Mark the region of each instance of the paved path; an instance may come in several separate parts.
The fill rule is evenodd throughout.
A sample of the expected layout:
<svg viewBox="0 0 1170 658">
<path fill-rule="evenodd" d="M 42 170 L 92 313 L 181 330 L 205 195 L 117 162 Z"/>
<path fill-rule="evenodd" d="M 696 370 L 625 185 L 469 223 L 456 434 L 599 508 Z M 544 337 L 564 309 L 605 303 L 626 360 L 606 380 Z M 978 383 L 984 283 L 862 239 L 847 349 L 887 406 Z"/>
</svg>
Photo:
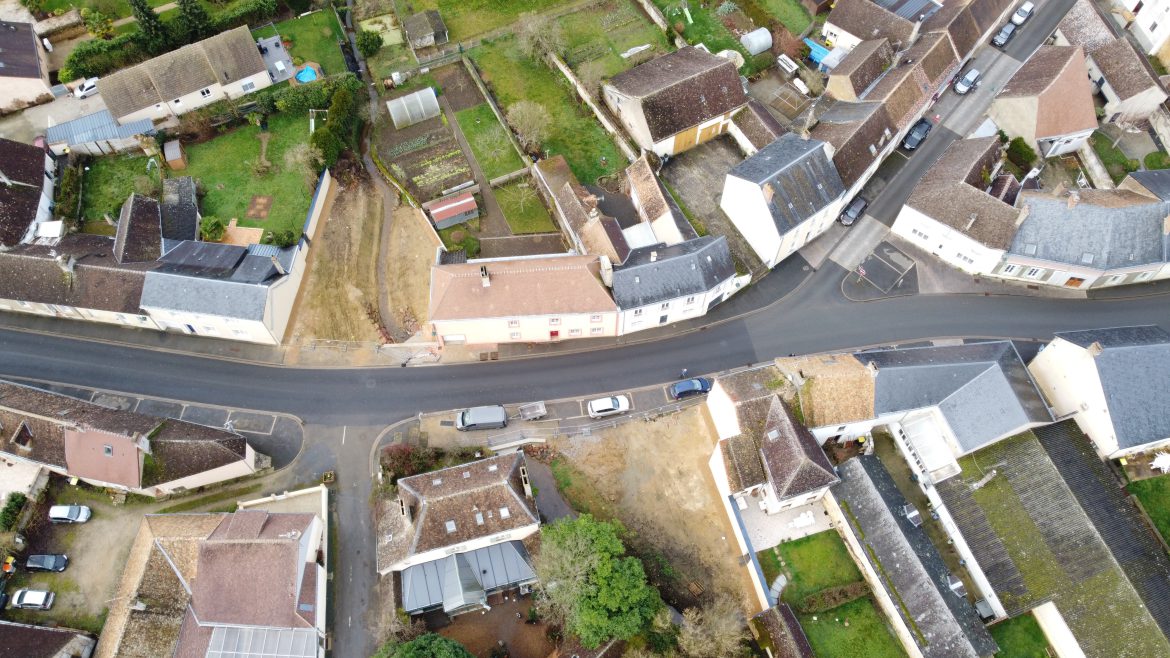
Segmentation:
<svg viewBox="0 0 1170 658">
<path fill-rule="evenodd" d="M 479 185 L 480 193 L 484 206 L 481 213 L 481 230 L 477 237 L 498 238 L 511 237 L 511 231 L 502 211 L 493 193 L 488 179 L 477 161 L 469 144 L 458 123 L 455 112 L 446 97 L 439 97 L 439 104 L 456 139 L 460 146 L 472 172 L 475 182 Z"/>
</svg>

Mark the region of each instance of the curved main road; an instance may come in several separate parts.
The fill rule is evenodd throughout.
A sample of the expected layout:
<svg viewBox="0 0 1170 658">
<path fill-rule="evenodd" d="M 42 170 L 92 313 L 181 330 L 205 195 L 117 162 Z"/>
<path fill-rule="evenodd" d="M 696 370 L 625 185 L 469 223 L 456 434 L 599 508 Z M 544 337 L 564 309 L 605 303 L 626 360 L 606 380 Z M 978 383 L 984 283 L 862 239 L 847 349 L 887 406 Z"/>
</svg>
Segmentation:
<svg viewBox="0 0 1170 658">
<path fill-rule="evenodd" d="M 311 424 L 329 425 L 386 423 L 423 411 L 477 404 L 587 395 L 597 391 L 633 387 L 672 379 L 684 365 L 693 373 L 713 372 L 791 353 L 810 353 L 933 338 L 974 336 L 1045 339 L 1060 330 L 1152 323 L 1170 329 L 1170 294 L 1108 301 L 999 296 L 912 296 L 857 304 L 843 300 L 837 288 L 845 271 L 828 263 L 792 295 L 752 314 L 674 338 L 611 349 L 513 361 L 432 367 L 392 368 L 314 369 L 267 366 L 30 333 L 0 331 L 0 375 L 35 378 L 91 387 L 294 414 Z"/>
</svg>

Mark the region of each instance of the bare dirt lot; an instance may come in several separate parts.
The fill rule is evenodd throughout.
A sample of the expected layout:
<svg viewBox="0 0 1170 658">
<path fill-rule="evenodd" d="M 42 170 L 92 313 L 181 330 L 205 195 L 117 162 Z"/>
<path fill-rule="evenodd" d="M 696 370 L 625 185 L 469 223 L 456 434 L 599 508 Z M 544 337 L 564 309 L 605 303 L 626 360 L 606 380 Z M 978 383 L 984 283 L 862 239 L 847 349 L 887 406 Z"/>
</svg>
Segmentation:
<svg viewBox="0 0 1170 658">
<path fill-rule="evenodd" d="M 602 517 L 615 516 L 631 530 L 626 539 L 628 546 L 642 558 L 650 576 L 668 602 L 680 608 L 692 606 L 721 590 L 741 601 L 745 610 L 750 609 L 750 583 L 745 569 L 739 564 L 739 553 L 730 525 L 707 465 L 715 443 L 715 434 L 699 406 L 652 421 L 627 423 L 590 437 L 553 440 L 550 445 L 569 462 L 570 470 L 554 460 L 554 473 L 563 491 L 566 478 L 572 481 L 567 497 L 575 505 Z"/>
<path fill-rule="evenodd" d="M 421 211 L 406 205 L 401 205 L 394 210 L 391 222 L 387 254 L 385 259 L 388 294 L 388 310 L 394 316 L 382 319 L 397 341 L 405 340 L 418 331 L 426 322 L 429 297 L 430 269 L 435 259 L 438 243 L 428 221 Z"/>
<path fill-rule="evenodd" d="M 453 110 L 458 111 L 479 105 L 485 101 L 466 68 L 461 64 L 454 64 L 436 69 L 432 73 L 442 88 L 443 95 L 450 104 Z"/>
<path fill-rule="evenodd" d="M 545 658 L 555 649 L 547 638 L 545 624 L 526 624 L 528 611 L 532 604 L 531 597 L 516 598 L 511 596 L 506 602 L 499 594 L 490 597 L 491 610 L 483 614 L 471 613 L 455 617 L 451 624 L 437 631 L 441 635 L 460 642 L 477 658 L 489 658 L 494 650 L 499 649 L 499 642 L 504 642 L 510 658 Z"/>
<path fill-rule="evenodd" d="M 371 312 L 376 313 L 378 306 L 376 269 L 377 251 L 380 241 L 383 214 L 381 197 L 370 183 L 357 183 L 340 193 L 310 254 L 308 278 L 293 324 L 291 336 L 299 340 L 380 341 L 381 337 Z"/>
</svg>

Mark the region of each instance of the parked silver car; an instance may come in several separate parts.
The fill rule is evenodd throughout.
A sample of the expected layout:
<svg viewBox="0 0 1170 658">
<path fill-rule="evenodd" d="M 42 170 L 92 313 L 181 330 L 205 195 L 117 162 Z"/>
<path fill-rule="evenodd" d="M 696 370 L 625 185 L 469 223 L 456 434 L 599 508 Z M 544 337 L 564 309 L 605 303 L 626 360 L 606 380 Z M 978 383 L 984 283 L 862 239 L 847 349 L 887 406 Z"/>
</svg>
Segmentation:
<svg viewBox="0 0 1170 658">
<path fill-rule="evenodd" d="M 49 520 L 55 523 L 83 523 L 89 520 L 91 516 L 91 510 L 88 506 L 74 505 L 59 505 L 57 506 L 52 506 L 49 511 Z"/>
<path fill-rule="evenodd" d="M 12 602 L 12 608 L 45 610 L 49 610 L 54 602 L 55 596 L 53 592 L 42 590 L 20 589 L 13 595 Z"/>
</svg>

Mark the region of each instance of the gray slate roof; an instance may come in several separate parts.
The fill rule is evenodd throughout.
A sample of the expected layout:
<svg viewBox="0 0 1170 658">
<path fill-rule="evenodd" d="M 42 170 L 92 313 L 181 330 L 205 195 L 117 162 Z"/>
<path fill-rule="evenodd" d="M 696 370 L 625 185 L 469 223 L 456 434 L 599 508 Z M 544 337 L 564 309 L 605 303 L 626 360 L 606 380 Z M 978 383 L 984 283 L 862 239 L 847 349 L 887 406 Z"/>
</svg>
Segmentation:
<svg viewBox="0 0 1170 658">
<path fill-rule="evenodd" d="M 141 297 L 141 307 L 153 308 L 251 320 L 263 320 L 268 291 L 267 285 L 237 282 L 229 280 L 202 278 L 154 271 L 147 273 Z"/>
<path fill-rule="evenodd" d="M 70 146 L 96 141 L 125 139 L 137 135 L 154 134 L 153 122 L 149 119 L 142 119 L 120 126 L 108 110 L 104 109 L 94 113 L 50 127 L 46 131 L 46 141 L 50 144 L 65 143 Z"/>
<path fill-rule="evenodd" d="M 40 44 L 31 23 L 0 21 L 0 71 L 0 78 L 12 77 L 21 78 L 41 78 L 40 58 Z"/>
<path fill-rule="evenodd" d="M 787 133 L 732 169 L 728 175 L 746 180 L 765 189 L 765 198 L 772 194 L 768 205 L 773 219 L 780 234 L 787 232 L 825 208 L 844 193 L 844 185 L 836 169 L 827 156 L 824 142 L 817 139 L 805 139 L 793 133 Z"/>
<path fill-rule="evenodd" d="M 1040 193 L 1025 192 L 1020 203 L 1029 207 L 1028 216 L 1020 226 L 1009 248 L 1010 253 L 1063 263 L 1102 269 L 1137 266 L 1166 260 L 1167 245 L 1163 230 L 1164 219 L 1170 214 L 1170 204 L 1125 190 L 1088 190 L 1079 192 L 1080 200 L 1071 209 L 1067 198 Z"/>
<path fill-rule="evenodd" d="M 470 602 L 484 602 L 486 592 L 536 581 L 536 575 L 530 563 L 530 558 L 521 541 L 509 541 L 466 552 L 459 553 L 409 567 L 402 571 L 403 609 L 409 612 L 433 609 L 442 605 L 445 610 L 455 610 Z"/>
<path fill-rule="evenodd" d="M 635 308 L 685 296 L 705 293 L 736 273 L 725 236 L 704 236 L 670 246 L 656 245 L 633 250 L 622 266 L 615 268 L 613 274 L 613 295 L 618 306 L 623 309 Z M 651 261 L 652 253 L 656 259 Z"/>
<path fill-rule="evenodd" d="M 952 346 L 881 350 L 854 354 L 858 360 L 877 369 L 874 410 L 878 415 L 938 405 L 964 453 L 976 450 L 998 439 L 1035 423 L 1050 422 L 1052 418 L 1045 403 L 1013 345 L 1008 340 Z"/>
<path fill-rule="evenodd" d="M 1146 170 L 1144 171 L 1137 171 L 1129 173 L 1129 177 L 1163 201 L 1170 201 L 1170 170 Z"/>
<path fill-rule="evenodd" d="M 199 213 L 197 202 L 197 192 L 194 180 L 191 176 L 176 177 L 163 180 L 163 192 L 161 202 L 162 224 L 162 234 L 164 239 L 181 241 L 185 240 L 192 241 L 198 238 Z"/>
<path fill-rule="evenodd" d="M 1056 333 L 1056 336 L 1084 348 L 1097 344 L 1103 349 L 1095 356 L 1094 361 L 1110 414 L 1119 448 L 1129 448 L 1170 437 L 1170 334 L 1154 325 Z"/>
<path fill-rule="evenodd" d="M 0 246 L 13 246 L 20 243 L 36 216 L 44 180 L 45 153 L 43 149 L 0 137 L 0 169 L 9 179 L 26 185 L 0 186 Z"/>
<path fill-rule="evenodd" d="M 993 655 L 999 648 L 983 625 L 972 605 L 949 590 L 948 582 L 949 570 L 922 528 L 915 527 L 898 512 L 907 502 L 880 461 L 874 456 L 861 456 L 842 463 L 838 468 L 842 482 L 834 488 L 834 494 L 849 505 L 848 521 L 867 548 L 865 552 L 871 561 L 875 558 L 882 567 L 877 570 L 884 585 L 901 604 L 899 611 L 910 619 L 925 638 L 924 644 L 914 635 L 925 658 L 973 658 Z"/>
</svg>

